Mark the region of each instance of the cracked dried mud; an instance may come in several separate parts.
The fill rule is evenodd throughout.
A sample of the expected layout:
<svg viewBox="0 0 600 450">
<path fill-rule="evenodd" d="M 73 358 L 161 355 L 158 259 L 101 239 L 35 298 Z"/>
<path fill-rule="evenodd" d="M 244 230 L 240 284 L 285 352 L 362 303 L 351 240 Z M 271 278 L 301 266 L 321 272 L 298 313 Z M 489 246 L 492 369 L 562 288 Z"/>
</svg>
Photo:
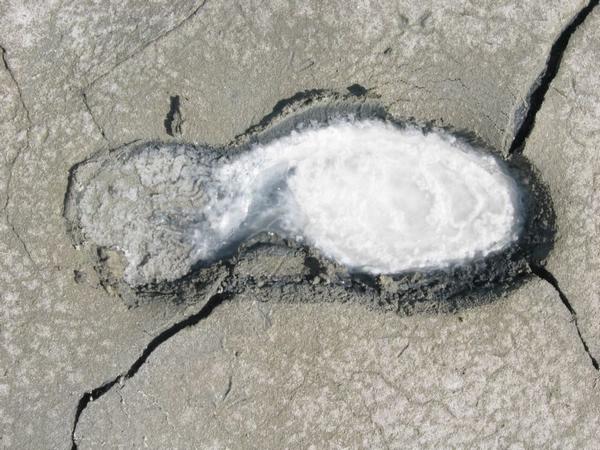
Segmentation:
<svg viewBox="0 0 600 450">
<path fill-rule="evenodd" d="M 0 135 L 2 141 L 0 171 L 0 442 L 2 448 L 546 448 L 597 448 L 600 426 L 600 260 L 596 249 L 600 230 L 600 77 L 596 68 L 600 55 L 600 12 L 597 1 L 420 2 L 396 1 L 221 2 L 216 0 L 27 2 L 8 0 L 0 4 Z M 105 248 L 94 252 L 74 236 L 66 199 L 73 167 L 94 156 L 143 142 L 185 143 L 221 149 L 284 127 L 286 119 L 318 105 L 325 114 L 340 108 L 340 99 L 350 99 L 395 118 L 470 134 L 511 161 L 527 160 L 553 206 L 544 247 L 515 266 L 503 288 L 484 286 L 484 296 L 460 288 L 445 297 L 410 295 L 401 302 L 393 295 L 404 283 L 392 277 L 357 278 L 352 289 L 336 283 L 335 269 L 309 249 L 286 246 L 273 236 L 244 243 L 236 258 L 184 275 L 183 282 L 133 288 L 122 280 L 123 262 L 118 253 Z"/>
</svg>

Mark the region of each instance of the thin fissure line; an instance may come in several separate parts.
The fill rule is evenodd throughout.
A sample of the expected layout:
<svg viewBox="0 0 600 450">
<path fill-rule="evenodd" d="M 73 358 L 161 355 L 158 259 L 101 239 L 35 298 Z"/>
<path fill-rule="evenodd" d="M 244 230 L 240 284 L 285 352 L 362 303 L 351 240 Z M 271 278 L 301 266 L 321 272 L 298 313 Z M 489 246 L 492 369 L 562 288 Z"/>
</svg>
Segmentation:
<svg viewBox="0 0 600 450">
<path fill-rule="evenodd" d="M 87 96 L 86 92 L 82 89 L 81 94 L 81 95 L 85 109 L 86 109 L 92 120 L 92 121 L 101 135 L 102 138 L 108 143 L 109 141 L 104 131 L 104 130 L 96 119 L 96 118 L 90 106 L 89 105 Z"/>
<path fill-rule="evenodd" d="M 522 152 L 525 142 L 534 128 L 536 116 L 544 102 L 545 96 L 560 67 L 564 53 L 572 36 L 578 28 L 586 19 L 592 11 L 598 4 L 600 0 L 590 0 L 588 4 L 581 10 L 563 30 L 553 44 L 551 48 L 543 71 L 535 82 L 531 93 L 527 101 L 529 104 L 524 118 L 516 132 L 509 150 L 509 154 L 518 153 Z"/>
<path fill-rule="evenodd" d="M 111 380 L 102 384 L 102 385 L 84 393 L 78 401 L 71 434 L 71 450 L 77 450 L 78 446 L 76 440 L 75 435 L 78 423 L 82 413 L 90 403 L 98 399 L 111 390 L 115 384 L 123 382 L 135 376 L 139 370 L 158 347 L 182 330 L 195 325 L 205 319 L 220 305 L 231 298 L 232 294 L 228 292 L 223 292 L 213 295 L 201 309 L 201 310 L 176 323 L 153 338 L 144 349 L 142 353 L 134 362 L 126 372 L 120 374 Z"/>
<path fill-rule="evenodd" d="M 16 87 L 21 105 L 25 111 L 27 121 L 30 127 L 32 123 L 30 113 L 28 108 L 24 101 L 23 94 L 20 85 L 17 80 L 6 58 L 7 51 L 4 46 L 0 45 L 0 52 L 2 56 L 2 60 L 3 64 L 9 75 Z"/>
<path fill-rule="evenodd" d="M 204 0 L 186 17 L 169 29 L 145 43 L 139 48 L 135 50 L 129 55 L 119 61 L 108 70 L 99 75 L 92 80 L 88 84 L 84 89 L 85 90 L 91 87 L 126 62 L 135 57 L 153 44 L 159 41 L 182 27 L 186 23 L 197 15 L 205 6 L 208 0 Z"/>
<path fill-rule="evenodd" d="M 560 288 L 557 279 L 545 267 L 535 264 L 531 264 L 530 266 L 533 273 L 537 276 L 550 284 L 557 292 L 563 304 L 567 309 L 571 316 L 577 332 L 580 341 L 594 368 L 598 371 L 600 371 L 600 365 L 597 359 L 592 355 L 587 343 L 583 337 L 579 327 L 576 310 L 573 307 L 564 293 Z"/>
<path fill-rule="evenodd" d="M 20 148 L 12 159 L 9 164 L 9 170 L 6 183 L 6 196 L 2 210 L 4 212 L 7 223 L 21 245 L 27 257 L 36 271 L 38 270 L 37 264 L 33 259 L 30 251 L 25 242 L 17 231 L 10 216 L 8 207 L 11 199 L 11 194 L 14 168 L 22 153 L 30 148 L 30 135 L 32 126 L 32 122 L 30 112 L 24 100 L 22 89 L 11 68 L 6 57 L 7 52 L 5 47 L 0 44 L 0 56 L 5 69 L 15 86 L 21 106 L 25 113 L 25 118 L 27 123 L 26 134 L 26 141 L 25 146 Z"/>
</svg>

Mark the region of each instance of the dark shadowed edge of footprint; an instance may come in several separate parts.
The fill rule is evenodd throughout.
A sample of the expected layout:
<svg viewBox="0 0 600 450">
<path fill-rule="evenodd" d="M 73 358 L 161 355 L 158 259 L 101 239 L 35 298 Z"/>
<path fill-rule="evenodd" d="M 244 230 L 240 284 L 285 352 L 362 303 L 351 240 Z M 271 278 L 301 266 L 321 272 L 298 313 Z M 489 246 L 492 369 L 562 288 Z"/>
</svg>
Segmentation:
<svg viewBox="0 0 600 450">
<path fill-rule="evenodd" d="M 453 312 L 463 308 L 491 302 L 519 286 L 531 275 L 530 264 L 542 265 L 553 245 L 555 230 L 555 218 L 550 196 L 537 171 L 523 155 L 513 155 L 504 162 L 523 193 L 525 216 L 524 225 L 518 240 L 509 246 L 484 258 L 477 259 L 443 269 L 413 271 L 392 275 L 372 275 L 364 273 L 350 273 L 348 269 L 321 255 L 318 250 L 278 236 L 273 233 L 261 233 L 239 244 L 226 258 L 211 264 L 198 263 L 184 276 L 174 281 L 167 281 L 132 287 L 122 279 L 123 257 L 117 250 L 99 247 L 86 240 L 80 227 L 73 187 L 78 167 L 94 158 L 111 158 L 131 152 L 153 143 L 135 142 L 115 149 L 102 151 L 77 164 L 70 170 L 63 211 L 68 231 L 76 248 L 84 248 L 89 253 L 105 290 L 120 296 L 130 307 L 151 301 L 165 301 L 177 303 L 190 303 L 201 297 L 217 283 L 225 279 L 222 289 L 231 293 L 253 293 L 257 295 L 275 296 L 282 302 L 360 302 L 371 308 L 396 311 L 401 314 L 412 314 L 418 312 Z M 284 136 L 306 123 L 325 125 L 331 120 L 351 116 L 357 119 L 382 119 L 400 126 L 415 125 L 427 132 L 435 129 L 447 131 L 481 149 L 501 157 L 498 152 L 471 132 L 445 127 L 438 127 L 433 123 L 415 122 L 413 118 L 393 118 L 377 100 L 366 95 L 344 95 L 322 89 L 301 92 L 276 104 L 272 112 L 220 149 L 193 145 L 199 151 L 212 151 L 225 156 L 247 151 L 256 143 L 264 144 Z M 274 255 L 282 259 L 293 258 L 299 262 L 296 273 L 285 275 L 262 273 L 250 270 L 239 270 L 243 263 Z"/>
</svg>

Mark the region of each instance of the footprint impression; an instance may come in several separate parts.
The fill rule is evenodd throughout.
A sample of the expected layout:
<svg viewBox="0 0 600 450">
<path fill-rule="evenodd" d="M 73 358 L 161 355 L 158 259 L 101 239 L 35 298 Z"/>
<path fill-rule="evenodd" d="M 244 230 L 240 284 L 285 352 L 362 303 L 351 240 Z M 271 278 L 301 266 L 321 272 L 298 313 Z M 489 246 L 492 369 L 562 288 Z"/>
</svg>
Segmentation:
<svg viewBox="0 0 600 450">
<path fill-rule="evenodd" d="M 328 99 L 306 105 L 293 105 L 278 117 L 223 148 L 177 143 L 138 142 L 96 155 L 72 168 L 64 212 L 75 243 L 89 251 L 103 282 L 130 302 L 163 296 L 179 299 L 192 297 L 226 272 L 230 289 L 297 286 L 327 295 L 327 288 L 368 295 L 372 304 L 397 310 L 425 301 L 451 309 L 455 298 L 470 298 L 473 303 L 497 296 L 497 291 L 509 288 L 529 273 L 529 264 L 543 259 L 552 245 L 553 221 L 551 202 L 527 161 L 521 155 L 505 161 L 501 155 L 461 133 L 395 120 L 376 105 Z"/>
</svg>

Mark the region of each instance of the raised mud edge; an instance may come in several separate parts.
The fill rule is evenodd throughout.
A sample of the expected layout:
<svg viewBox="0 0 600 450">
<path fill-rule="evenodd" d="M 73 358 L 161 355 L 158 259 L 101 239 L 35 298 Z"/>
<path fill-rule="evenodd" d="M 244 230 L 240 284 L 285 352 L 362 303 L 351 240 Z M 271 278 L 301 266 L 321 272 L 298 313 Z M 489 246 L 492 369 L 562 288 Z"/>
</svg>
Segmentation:
<svg viewBox="0 0 600 450">
<path fill-rule="evenodd" d="M 541 265 L 552 248 L 555 231 L 555 219 L 550 196 L 537 171 L 524 156 L 515 153 L 503 161 L 521 188 L 526 214 L 523 230 L 518 240 L 510 246 L 485 258 L 439 270 L 423 270 L 391 275 L 373 275 L 349 272 L 346 268 L 324 257 L 315 249 L 264 232 L 241 244 L 228 258 L 210 265 L 196 264 L 188 274 L 174 281 L 159 282 L 137 287 L 130 286 L 111 269 L 111 260 L 120 256 L 114 249 L 100 248 L 87 240 L 80 226 L 73 188 L 81 165 L 128 153 L 148 144 L 137 141 L 115 149 L 100 151 L 70 169 L 63 211 L 68 231 L 75 246 L 86 250 L 90 255 L 104 289 L 118 295 L 130 306 L 149 301 L 192 302 L 204 294 L 208 287 L 228 272 L 225 290 L 234 293 L 265 290 L 295 291 L 294 295 L 281 295 L 282 301 L 330 301 L 334 298 L 365 303 L 372 307 L 408 314 L 422 310 L 451 311 L 464 307 L 488 302 L 521 284 L 530 273 L 530 265 Z M 426 132 L 439 128 L 430 123 L 415 123 L 414 119 L 392 117 L 378 101 L 367 93 L 346 95 L 324 90 L 302 91 L 276 104 L 272 112 L 223 147 L 194 146 L 200 151 L 215 151 L 224 157 L 249 150 L 256 143 L 264 144 L 288 134 L 302 124 L 326 125 L 331 120 L 350 116 L 359 119 L 377 118 L 403 126 L 418 126 Z M 303 258 L 305 269 L 291 277 L 274 276 L 248 277 L 235 272 L 236 263 L 251 252 L 266 253 L 282 250 Z M 446 131 L 502 159 L 501 154 L 471 132 L 445 127 Z"/>
</svg>

